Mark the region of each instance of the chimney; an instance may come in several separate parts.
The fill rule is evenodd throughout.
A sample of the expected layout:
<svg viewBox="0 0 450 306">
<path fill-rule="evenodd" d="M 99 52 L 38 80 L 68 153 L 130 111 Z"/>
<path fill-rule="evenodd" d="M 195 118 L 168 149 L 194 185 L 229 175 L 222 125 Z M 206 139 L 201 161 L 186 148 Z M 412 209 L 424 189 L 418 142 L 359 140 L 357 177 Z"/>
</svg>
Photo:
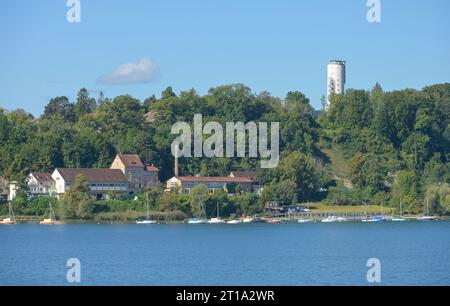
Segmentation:
<svg viewBox="0 0 450 306">
<path fill-rule="evenodd" d="M 179 158 L 175 157 L 174 173 L 175 177 L 178 177 L 179 176 L 179 172 L 178 170 L 179 166 L 178 163 L 178 159 Z"/>
</svg>

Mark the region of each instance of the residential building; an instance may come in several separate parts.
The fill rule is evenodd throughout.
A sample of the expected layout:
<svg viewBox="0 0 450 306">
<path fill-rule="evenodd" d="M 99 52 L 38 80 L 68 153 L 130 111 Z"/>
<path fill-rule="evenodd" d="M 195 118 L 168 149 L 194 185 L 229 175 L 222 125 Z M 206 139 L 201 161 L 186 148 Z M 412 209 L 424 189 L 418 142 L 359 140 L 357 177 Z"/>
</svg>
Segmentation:
<svg viewBox="0 0 450 306">
<path fill-rule="evenodd" d="M 144 120 L 145 118 L 146 123 L 150 124 L 150 125 L 154 123 L 155 118 L 155 114 L 157 114 L 153 111 L 151 111 L 147 112 L 144 116 Z"/>
<path fill-rule="evenodd" d="M 106 194 L 111 192 L 122 193 L 130 192 L 128 188 L 129 183 L 126 177 L 120 169 L 95 169 L 65 168 L 56 168 L 51 176 L 55 182 L 55 190 L 59 197 L 70 189 L 78 175 L 84 175 L 87 179 L 91 194 L 96 196 L 98 199 L 103 198 Z"/>
<path fill-rule="evenodd" d="M 225 190 L 230 193 L 235 193 L 239 189 L 243 192 L 252 192 L 252 186 L 253 182 L 250 178 L 230 177 L 173 177 L 166 182 L 166 191 L 172 191 L 178 188 L 179 192 L 189 194 L 191 193 L 193 188 L 199 185 L 206 185 L 210 194 L 221 190 Z"/>
<path fill-rule="evenodd" d="M 149 188 L 154 187 L 159 185 L 159 178 L 158 180 L 159 169 L 153 165 L 149 166 L 145 166 L 142 162 L 138 155 L 130 154 L 118 154 L 114 160 L 110 168 L 120 170 L 125 175 L 128 180 L 129 184 L 129 192 L 137 193 Z"/>
<path fill-rule="evenodd" d="M 27 183 L 30 193 L 32 196 L 43 195 L 49 195 L 51 189 L 55 187 L 55 182 L 52 177 L 52 173 L 34 172 L 28 175 L 27 179 Z"/>
<path fill-rule="evenodd" d="M 259 195 L 262 192 L 263 186 L 260 182 L 258 175 L 256 171 L 232 171 L 229 176 L 229 177 L 238 178 L 247 178 L 251 180 L 252 180 L 252 188 L 254 193 Z"/>
</svg>

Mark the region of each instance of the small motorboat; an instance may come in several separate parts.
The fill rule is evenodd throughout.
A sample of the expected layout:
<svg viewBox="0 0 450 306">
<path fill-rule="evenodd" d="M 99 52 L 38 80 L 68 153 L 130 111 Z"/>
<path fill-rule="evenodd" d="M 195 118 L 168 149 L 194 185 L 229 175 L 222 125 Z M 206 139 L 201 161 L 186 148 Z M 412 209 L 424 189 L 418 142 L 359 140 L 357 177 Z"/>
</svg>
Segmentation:
<svg viewBox="0 0 450 306">
<path fill-rule="evenodd" d="M 315 221 L 313 219 L 303 218 L 304 219 L 300 219 L 299 218 L 298 223 L 304 224 L 302 223 L 310 223 Z"/>
<path fill-rule="evenodd" d="M 267 220 L 263 218 L 257 216 L 255 217 L 254 217 L 252 222 L 255 223 L 263 223 L 267 222 Z"/>
<path fill-rule="evenodd" d="M 140 218 L 142 219 L 137 219 L 136 222 L 138 224 L 144 225 L 149 224 L 157 224 L 157 221 L 154 220 L 150 218 Z"/>
<path fill-rule="evenodd" d="M 250 217 L 247 217 L 243 219 L 243 223 L 253 223 L 254 222 L 254 218 Z"/>
<path fill-rule="evenodd" d="M 42 225 L 54 225 L 55 223 L 56 222 L 52 219 L 45 219 L 39 223 Z"/>
<path fill-rule="evenodd" d="M 380 222 L 387 221 L 385 220 L 387 219 L 382 216 L 372 216 L 374 217 L 370 217 L 366 219 L 360 220 L 363 222 Z"/>
<path fill-rule="evenodd" d="M 438 219 L 438 217 L 432 216 L 424 216 L 420 217 L 416 220 L 421 221 L 437 221 Z"/>
<path fill-rule="evenodd" d="M 187 222 L 189 223 L 187 224 L 208 224 L 208 220 L 201 219 L 197 218 L 193 218 Z"/>
<path fill-rule="evenodd" d="M 270 219 L 272 220 L 268 220 L 267 223 L 270 224 L 280 224 L 284 222 L 280 219 Z"/>
<path fill-rule="evenodd" d="M 394 217 L 390 220 L 393 222 L 403 222 L 407 221 L 405 218 L 401 217 Z"/>
<path fill-rule="evenodd" d="M 241 219 L 233 219 L 235 220 L 231 220 L 226 223 L 228 224 L 242 224 L 243 222 L 243 220 Z"/>
<path fill-rule="evenodd" d="M 344 222 L 345 220 L 345 218 L 334 216 L 329 216 L 324 219 L 322 219 L 322 223 L 331 223 Z"/>
</svg>

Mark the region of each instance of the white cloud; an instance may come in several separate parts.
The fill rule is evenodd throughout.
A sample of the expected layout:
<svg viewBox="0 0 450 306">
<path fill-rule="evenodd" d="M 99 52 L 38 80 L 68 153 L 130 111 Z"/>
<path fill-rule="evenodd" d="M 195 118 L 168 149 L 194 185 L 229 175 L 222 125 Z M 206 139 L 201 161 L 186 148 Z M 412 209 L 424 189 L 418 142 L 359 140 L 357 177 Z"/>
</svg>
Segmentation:
<svg viewBox="0 0 450 306">
<path fill-rule="evenodd" d="M 149 59 L 143 58 L 137 63 L 129 63 L 121 65 L 114 70 L 110 73 L 104 75 L 97 79 L 97 84 L 114 85 L 130 84 L 143 83 L 148 83 L 158 78 L 159 74 L 159 70 L 158 66 Z"/>
</svg>

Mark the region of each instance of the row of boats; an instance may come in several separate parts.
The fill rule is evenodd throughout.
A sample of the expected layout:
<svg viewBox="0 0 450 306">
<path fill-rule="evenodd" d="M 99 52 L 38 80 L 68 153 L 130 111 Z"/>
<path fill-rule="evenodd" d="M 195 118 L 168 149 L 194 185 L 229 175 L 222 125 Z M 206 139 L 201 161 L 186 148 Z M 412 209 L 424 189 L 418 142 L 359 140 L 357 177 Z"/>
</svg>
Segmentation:
<svg viewBox="0 0 450 306">
<path fill-rule="evenodd" d="M 325 218 L 320 220 L 319 221 L 311 218 L 303 218 L 298 220 L 298 223 L 309 223 L 313 222 L 332 223 L 337 223 L 353 221 L 357 221 L 357 220 L 347 219 L 349 218 L 338 216 L 329 216 Z M 359 221 L 367 223 L 378 222 L 383 222 L 387 221 L 394 222 L 405 222 L 409 220 L 402 217 L 395 217 L 389 218 L 382 216 L 373 216 L 363 219 L 359 220 Z M 431 216 L 423 216 L 416 219 L 418 221 L 437 221 L 439 217 Z"/>
<path fill-rule="evenodd" d="M 0 225 L 13 225 L 17 224 L 17 220 L 16 219 L 10 202 L 9 205 L 9 209 L 8 218 L 6 218 L 2 220 L 0 220 Z M 57 223 L 54 211 L 51 202 L 49 202 L 49 218 L 44 220 L 40 221 L 40 224 L 45 225 L 52 225 Z"/>
<path fill-rule="evenodd" d="M 220 217 L 219 203 L 217 206 L 217 217 L 209 219 L 203 218 L 193 218 L 187 222 L 190 224 L 234 224 L 257 223 L 266 222 L 264 223 L 274 224 L 283 223 L 283 219 L 275 218 L 267 219 L 254 216 L 247 217 L 244 215 L 240 218 L 226 221 Z M 362 222 L 382 222 L 386 221 L 399 222 L 403 222 L 408 221 L 402 215 L 390 218 L 382 216 L 374 216 L 359 220 Z M 342 222 L 355 221 L 341 216 L 332 215 L 320 220 L 323 223 L 340 223 Z M 47 225 L 52 225 L 57 223 L 53 208 L 51 202 L 49 202 L 49 218 L 40 222 L 40 224 Z M 12 225 L 17 224 L 11 204 L 9 203 L 9 217 L 0 221 L 0 225 Z M 157 224 L 158 222 L 150 217 L 150 212 L 147 198 L 147 216 L 136 220 L 136 224 Z M 427 214 L 416 219 L 419 221 L 435 221 L 439 218 L 428 215 L 428 200 L 427 202 Z M 315 219 L 309 218 L 300 218 L 297 223 L 302 223 L 319 222 Z"/>
<path fill-rule="evenodd" d="M 188 221 L 188 224 L 235 224 L 256 223 L 265 223 L 263 222 L 271 223 L 277 220 L 268 220 L 258 217 L 248 217 L 226 221 L 218 217 L 216 218 L 206 219 L 196 218 L 192 218 L 192 219 Z"/>
</svg>

